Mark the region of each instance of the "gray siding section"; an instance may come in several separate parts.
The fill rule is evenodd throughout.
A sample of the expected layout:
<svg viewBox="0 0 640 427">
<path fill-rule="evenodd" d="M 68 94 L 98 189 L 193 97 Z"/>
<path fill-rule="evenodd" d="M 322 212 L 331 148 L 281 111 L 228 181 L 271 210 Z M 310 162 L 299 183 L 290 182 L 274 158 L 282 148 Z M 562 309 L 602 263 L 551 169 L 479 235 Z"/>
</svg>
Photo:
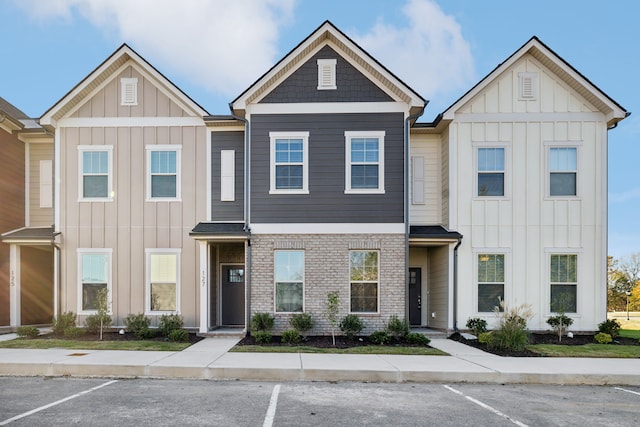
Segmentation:
<svg viewBox="0 0 640 427">
<path fill-rule="evenodd" d="M 326 46 L 305 63 L 288 78 L 262 99 L 261 103 L 302 103 L 325 102 L 388 102 L 394 100 L 332 49 Z M 318 90 L 318 74 L 317 59 L 336 59 L 336 90 Z"/>
<path fill-rule="evenodd" d="M 244 221 L 244 216 L 243 204 L 244 196 L 244 132 L 234 131 L 224 131 L 222 132 L 212 132 L 211 166 L 212 216 L 211 221 Z M 221 201 L 221 177 L 220 173 L 221 155 L 221 150 L 235 150 L 235 201 Z"/>
<path fill-rule="evenodd" d="M 403 223 L 403 113 L 378 113 L 374 114 L 324 114 L 252 115 L 251 131 L 251 222 L 258 223 Z M 385 131 L 385 194 L 345 194 L 345 130 L 356 131 Z M 309 194 L 295 195 L 269 194 L 270 180 L 270 131 L 309 131 Z"/>
</svg>

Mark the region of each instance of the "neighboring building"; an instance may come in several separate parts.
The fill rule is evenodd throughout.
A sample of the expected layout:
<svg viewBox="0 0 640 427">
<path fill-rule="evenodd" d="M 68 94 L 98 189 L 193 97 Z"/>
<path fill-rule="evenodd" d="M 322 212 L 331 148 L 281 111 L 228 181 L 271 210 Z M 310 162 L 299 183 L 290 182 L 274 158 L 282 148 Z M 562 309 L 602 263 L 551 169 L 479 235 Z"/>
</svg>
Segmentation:
<svg viewBox="0 0 640 427">
<path fill-rule="evenodd" d="M 277 332 L 287 328 L 292 313 L 309 312 L 316 322 L 315 334 L 329 332 L 323 314 L 327 291 L 339 291 L 341 316 L 352 313 L 364 318 L 367 333 L 383 327 L 391 316 L 406 317 L 412 325 L 448 330 L 462 328 L 469 317 L 496 318 L 491 311 L 501 297 L 509 306 L 530 303 L 536 315 L 528 327 L 547 330 L 546 317 L 561 309 L 574 319 L 574 330 L 593 330 L 606 317 L 607 178 L 607 132 L 629 114 L 535 37 L 518 50 L 431 123 L 418 123 L 427 102 L 329 22 L 325 22 L 230 104 L 232 114 L 211 116 L 125 44 L 40 118 L 40 124 L 55 134 L 55 230 L 59 276 L 59 310 L 78 312 L 81 320 L 93 312 L 97 289 L 108 288 L 115 325 L 121 325 L 128 314 L 144 312 L 157 324 L 161 313 L 183 314 L 186 326 L 205 332 L 222 327 L 246 328 L 254 312 L 274 313 Z"/>
</svg>

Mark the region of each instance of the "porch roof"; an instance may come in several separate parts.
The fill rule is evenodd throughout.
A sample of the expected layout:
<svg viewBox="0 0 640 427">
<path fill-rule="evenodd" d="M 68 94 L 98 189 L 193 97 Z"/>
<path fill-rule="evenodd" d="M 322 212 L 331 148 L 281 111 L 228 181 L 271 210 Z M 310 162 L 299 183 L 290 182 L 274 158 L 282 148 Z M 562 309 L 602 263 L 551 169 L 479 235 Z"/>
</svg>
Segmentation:
<svg viewBox="0 0 640 427">
<path fill-rule="evenodd" d="M 54 240 L 54 231 L 53 227 L 24 227 L 6 232 L 0 235 L 0 241 L 11 244 L 12 243 L 16 244 L 23 243 L 27 244 L 44 243 L 52 244 Z"/>
<path fill-rule="evenodd" d="M 460 240 L 463 236 L 459 232 L 446 230 L 446 228 L 440 225 L 430 225 L 426 226 L 410 226 L 409 239 L 427 239 L 450 240 Z"/>
<path fill-rule="evenodd" d="M 222 223 L 200 222 L 191 230 L 190 235 L 197 239 L 247 239 L 249 236 L 249 232 L 243 227 L 245 227 L 244 223 Z"/>
</svg>

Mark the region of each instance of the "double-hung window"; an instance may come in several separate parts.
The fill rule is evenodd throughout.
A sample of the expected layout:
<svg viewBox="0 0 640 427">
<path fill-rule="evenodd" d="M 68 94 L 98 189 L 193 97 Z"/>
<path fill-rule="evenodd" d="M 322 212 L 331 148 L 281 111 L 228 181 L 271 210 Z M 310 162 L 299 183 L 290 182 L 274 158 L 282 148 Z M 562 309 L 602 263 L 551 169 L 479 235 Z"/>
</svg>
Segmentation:
<svg viewBox="0 0 640 427">
<path fill-rule="evenodd" d="M 79 184 L 79 200 L 98 201 L 112 200 L 112 146 L 79 146 L 79 169 L 80 173 Z"/>
<path fill-rule="evenodd" d="M 550 254 L 550 312 L 556 312 L 577 313 L 577 285 L 578 281 L 577 274 L 577 254 Z"/>
<path fill-rule="evenodd" d="M 150 145 L 146 147 L 148 171 L 147 176 L 147 200 L 180 200 L 180 162 L 181 146 L 171 145 Z"/>
<path fill-rule="evenodd" d="M 305 194 L 309 193 L 308 186 L 308 170 L 309 166 L 308 157 L 308 144 L 309 132 L 270 132 L 270 194 L 282 193 L 299 194 Z"/>
<path fill-rule="evenodd" d="M 477 149 L 477 196 L 481 197 L 488 196 L 505 196 L 505 147 L 482 147 Z"/>
<path fill-rule="evenodd" d="M 499 302 L 504 299 L 505 271 L 505 254 L 478 254 L 477 263 L 478 308 L 478 312 L 492 312 L 496 306 L 502 311 Z"/>
<path fill-rule="evenodd" d="M 180 293 L 180 266 L 179 262 L 180 254 L 180 249 L 146 249 L 146 274 L 147 278 L 146 283 L 146 311 L 151 314 L 174 312 L 178 312 L 180 305 L 179 297 Z"/>
<path fill-rule="evenodd" d="M 379 251 L 350 251 L 350 312 L 355 313 L 378 313 L 378 306 L 379 264 Z"/>
<path fill-rule="evenodd" d="M 577 196 L 577 147 L 549 147 L 549 196 Z"/>
<path fill-rule="evenodd" d="M 274 269 L 275 287 L 275 312 L 303 312 L 304 290 L 304 251 L 279 250 L 275 252 L 275 265 Z"/>
<path fill-rule="evenodd" d="M 346 152 L 345 185 L 345 193 L 384 193 L 384 145 L 385 131 L 345 131 Z"/>
<path fill-rule="evenodd" d="M 107 292 L 107 300 L 111 301 L 111 249 L 78 249 L 78 270 L 79 284 L 78 313 L 92 313 L 98 311 L 98 301 L 100 292 Z"/>
</svg>

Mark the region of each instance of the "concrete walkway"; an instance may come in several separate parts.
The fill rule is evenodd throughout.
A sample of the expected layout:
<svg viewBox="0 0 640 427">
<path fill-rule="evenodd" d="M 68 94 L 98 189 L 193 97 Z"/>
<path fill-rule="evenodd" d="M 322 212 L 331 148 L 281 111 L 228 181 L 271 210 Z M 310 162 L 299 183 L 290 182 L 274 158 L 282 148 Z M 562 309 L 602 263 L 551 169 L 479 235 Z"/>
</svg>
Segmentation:
<svg viewBox="0 0 640 427">
<path fill-rule="evenodd" d="M 496 356 L 451 340 L 434 338 L 430 345 L 445 352 L 450 356 L 370 355 L 285 353 L 230 353 L 229 351 L 237 342 L 237 338 L 207 338 L 179 352 L 46 349 L 0 349 L 0 376 L 51 376 L 177 378 L 223 380 L 314 381 L 417 382 L 447 382 L 521 383 L 602 385 L 607 384 L 640 386 L 640 359 L 528 358 L 516 358 Z M 13 339 L 15 334 L 0 335 L 0 340 Z"/>
</svg>

